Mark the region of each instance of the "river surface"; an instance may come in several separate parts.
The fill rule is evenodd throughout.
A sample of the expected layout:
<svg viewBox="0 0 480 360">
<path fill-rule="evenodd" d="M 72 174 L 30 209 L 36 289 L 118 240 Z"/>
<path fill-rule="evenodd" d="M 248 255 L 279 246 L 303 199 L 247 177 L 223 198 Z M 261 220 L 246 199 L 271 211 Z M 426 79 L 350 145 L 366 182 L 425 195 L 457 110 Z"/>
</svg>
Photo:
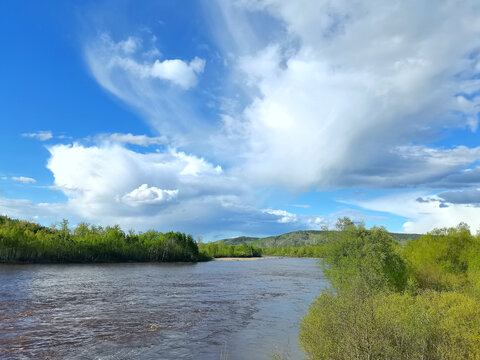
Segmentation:
<svg viewBox="0 0 480 360">
<path fill-rule="evenodd" d="M 255 261 L 215 261 L 193 264 L 148 264 L 14 265 L 0 265 L 0 359 L 229 359 L 233 360 L 270 359 L 272 352 L 288 355 L 288 359 L 303 359 L 303 354 L 298 345 L 298 323 L 307 312 L 309 305 L 328 284 L 315 259 L 274 258 Z"/>
</svg>

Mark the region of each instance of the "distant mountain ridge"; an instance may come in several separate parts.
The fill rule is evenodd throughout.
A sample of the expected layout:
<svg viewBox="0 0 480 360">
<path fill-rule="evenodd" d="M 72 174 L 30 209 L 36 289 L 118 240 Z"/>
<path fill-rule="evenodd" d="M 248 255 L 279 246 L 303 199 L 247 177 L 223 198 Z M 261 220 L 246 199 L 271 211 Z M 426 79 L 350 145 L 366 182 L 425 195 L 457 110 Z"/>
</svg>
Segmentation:
<svg viewBox="0 0 480 360">
<path fill-rule="evenodd" d="M 266 248 L 292 246 L 296 247 L 299 246 L 309 246 L 320 245 L 326 241 L 329 237 L 336 236 L 337 231 L 331 230 L 301 230 L 287 233 L 281 235 L 265 237 L 263 238 L 242 236 L 233 238 L 218 240 L 228 245 L 238 245 L 242 243 L 247 243 L 254 246 Z M 419 238 L 422 234 L 394 233 L 390 232 L 389 234 L 396 240 L 401 243 L 411 240 Z"/>
</svg>

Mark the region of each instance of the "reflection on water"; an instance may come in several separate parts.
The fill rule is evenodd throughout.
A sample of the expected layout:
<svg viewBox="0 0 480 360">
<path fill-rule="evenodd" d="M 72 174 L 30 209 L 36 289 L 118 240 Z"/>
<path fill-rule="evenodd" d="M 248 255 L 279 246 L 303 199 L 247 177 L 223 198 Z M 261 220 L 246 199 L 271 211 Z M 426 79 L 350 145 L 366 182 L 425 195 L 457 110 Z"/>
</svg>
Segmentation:
<svg viewBox="0 0 480 360">
<path fill-rule="evenodd" d="M 223 351 L 229 359 L 268 359 L 271 352 L 276 349 L 289 354 L 291 359 L 303 358 L 297 342 L 299 320 L 308 311 L 308 306 L 327 284 L 314 259 L 273 259 L 256 261 L 232 261 L 191 264 L 4 265 L 0 265 L 0 358 L 18 359 L 219 359 Z"/>
</svg>

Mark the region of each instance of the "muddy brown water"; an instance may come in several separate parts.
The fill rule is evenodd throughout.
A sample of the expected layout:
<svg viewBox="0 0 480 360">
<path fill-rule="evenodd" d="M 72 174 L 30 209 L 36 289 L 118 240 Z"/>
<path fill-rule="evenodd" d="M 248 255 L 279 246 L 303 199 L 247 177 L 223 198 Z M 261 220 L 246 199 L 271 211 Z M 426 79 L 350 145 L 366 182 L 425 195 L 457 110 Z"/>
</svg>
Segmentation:
<svg viewBox="0 0 480 360">
<path fill-rule="evenodd" d="M 0 359 L 270 359 L 272 352 L 278 352 L 292 359 L 303 359 L 303 354 L 298 345 L 298 323 L 307 312 L 309 305 L 328 285 L 315 259 L 276 258 L 262 261 L 220 261 L 192 264 L 132 264 L 0 265 Z"/>
</svg>

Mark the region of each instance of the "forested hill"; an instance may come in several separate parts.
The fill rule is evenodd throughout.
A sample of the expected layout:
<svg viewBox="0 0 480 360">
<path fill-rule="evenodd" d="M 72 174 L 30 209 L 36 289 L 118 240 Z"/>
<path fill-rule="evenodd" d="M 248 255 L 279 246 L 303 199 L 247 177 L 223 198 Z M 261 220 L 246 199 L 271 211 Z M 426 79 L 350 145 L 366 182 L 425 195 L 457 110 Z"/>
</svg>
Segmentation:
<svg viewBox="0 0 480 360">
<path fill-rule="evenodd" d="M 296 231 L 280 235 L 261 238 L 251 237 L 246 237 L 244 236 L 220 240 L 227 245 L 236 245 L 244 243 L 258 247 L 266 248 L 292 246 L 310 246 L 324 244 L 328 239 L 337 235 L 337 231 L 331 230 L 326 231 L 316 230 L 304 230 L 302 231 Z M 418 239 L 421 234 L 393 233 L 389 233 L 394 239 L 401 243 L 411 239 Z"/>
</svg>

